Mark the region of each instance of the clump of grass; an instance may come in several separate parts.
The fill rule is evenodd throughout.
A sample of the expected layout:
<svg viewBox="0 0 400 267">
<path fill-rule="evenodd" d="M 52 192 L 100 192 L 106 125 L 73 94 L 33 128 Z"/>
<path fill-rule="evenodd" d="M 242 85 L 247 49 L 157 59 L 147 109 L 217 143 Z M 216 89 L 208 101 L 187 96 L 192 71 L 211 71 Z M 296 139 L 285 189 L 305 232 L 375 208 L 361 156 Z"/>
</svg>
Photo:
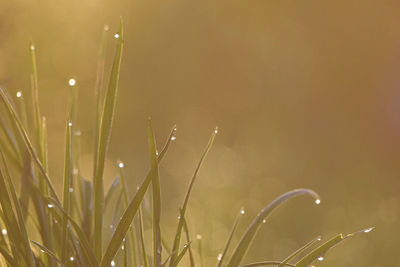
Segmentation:
<svg viewBox="0 0 400 267">
<path fill-rule="evenodd" d="M 14 105 L 5 89 L 0 89 L 0 97 L 3 107 L 0 125 L 2 131 L 0 139 L 0 224 L 3 233 L 0 237 L 0 261 L 2 266 L 38 267 L 43 266 L 81 266 L 98 267 L 115 266 L 174 267 L 179 265 L 184 257 L 188 257 L 190 266 L 201 266 L 201 260 L 193 256 L 193 240 L 186 222 L 186 212 L 193 186 L 218 133 L 218 128 L 214 129 L 194 172 L 179 210 L 179 219 L 173 241 L 165 239 L 161 232 L 161 192 L 158 168 L 175 138 L 177 128 L 173 126 L 162 149 L 158 152 L 152 125 L 150 119 L 148 125 L 148 145 L 150 169 L 133 197 L 129 195 L 122 162 L 119 163 L 119 175 L 105 194 L 103 187 L 104 166 L 110 138 L 118 89 L 118 84 L 124 40 L 122 19 L 119 31 L 116 35 L 116 51 L 108 85 L 104 92 L 103 85 L 104 52 L 100 52 L 100 60 L 96 85 L 97 102 L 95 123 L 93 181 L 82 180 L 79 167 L 79 154 L 75 149 L 80 135 L 74 135 L 74 123 L 76 116 L 77 92 L 74 88 L 75 80 L 70 80 L 71 92 L 71 99 L 65 124 L 65 152 L 63 186 L 62 196 L 58 196 L 48 174 L 48 165 L 46 121 L 41 115 L 39 107 L 39 94 L 35 50 L 34 43 L 30 44 L 32 71 L 32 112 L 27 112 L 22 94 L 18 92 L 18 106 Z M 317 237 L 285 258 L 277 261 L 267 261 L 242 265 L 243 260 L 260 226 L 266 221 L 273 211 L 287 201 L 303 195 L 312 197 L 317 205 L 321 202 L 318 194 L 308 189 L 296 189 L 283 194 L 266 206 L 254 219 L 233 249 L 233 241 L 242 212 L 238 214 L 221 254 L 216 257 L 216 266 L 236 267 L 241 266 L 288 266 L 305 267 L 317 260 L 322 260 L 327 251 L 348 238 L 357 234 L 370 232 L 373 228 L 366 229 L 349 235 L 340 234 L 321 244 L 321 238 Z M 152 251 L 148 251 L 143 226 L 143 216 L 150 216 L 152 221 Z M 114 211 L 112 232 L 109 236 L 103 224 L 105 211 Z M 142 209 L 142 203 L 151 186 L 151 206 L 145 215 Z M 19 183 L 19 194 L 13 183 Z M 28 121 L 33 121 L 33 125 L 28 125 Z"/>
</svg>

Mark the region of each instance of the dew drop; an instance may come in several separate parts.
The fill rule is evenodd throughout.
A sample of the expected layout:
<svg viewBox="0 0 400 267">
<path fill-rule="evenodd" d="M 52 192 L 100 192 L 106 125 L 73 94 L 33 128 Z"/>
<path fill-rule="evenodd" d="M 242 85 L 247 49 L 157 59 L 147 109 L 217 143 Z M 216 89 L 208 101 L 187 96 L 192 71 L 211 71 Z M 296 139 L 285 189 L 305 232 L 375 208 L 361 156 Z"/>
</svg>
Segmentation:
<svg viewBox="0 0 400 267">
<path fill-rule="evenodd" d="M 110 264 L 111 266 L 115 266 L 115 261 L 113 259 Z"/>
<path fill-rule="evenodd" d="M 171 141 L 175 141 L 176 140 L 176 136 L 172 136 L 171 139 Z"/>
<path fill-rule="evenodd" d="M 3 235 L 6 235 L 7 234 L 7 230 L 6 229 L 2 229 L 2 231 L 1 231 Z"/>
<path fill-rule="evenodd" d="M 76 85 L 76 80 L 73 78 L 71 78 L 71 80 L 70 78 L 68 82 L 69 86 L 71 86 L 71 87 Z"/>
<path fill-rule="evenodd" d="M 262 222 L 263 223 L 265 224 L 266 223 L 266 219 L 263 219 Z"/>
<path fill-rule="evenodd" d="M 74 190 L 71 186 L 69 189 L 70 194 L 71 193 L 75 191 Z"/>
<path fill-rule="evenodd" d="M 53 208 L 55 206 L 52 204 L 48 204 L 48 206 L 47 204 L 48 208 Z"/>
<path fill-rule="evenodd" d="M 18 98 L 22 97 L 22 92 L 18 91 L 16 94 L 17 99 Z"/>
<path fill-rule="evenodd" d="M 201 240 L 202 239 L 202 235 L 198 234 L 196 235 L 196 239 Z"/>
<path fill-rule="evenodd" d="M 218 134 L 218 130 L 219 131 L 217 126 L 214 131 L 215 134 Z"/>
<path fill-rule="evenodd" d="M 123 162 L 119 162 L 118 165 L 119 168 L 124 168 L 124 163 Z"/>
<path fill-rule="evenodd" d="M 74 261 L 75 259 L 72 255 L 69 259 L 70 261 Z"/>
<path fill-rule="evenodd" d="M 30 50 L 33 51 L 35 50 L 35 46 L 34 45 L 30 45 Z"/>
<path fill-rule="evenodd" d="M 217 257 L 217 260 L 220 261 L 221 261 L 223 254 L 221 253 L 219 253 Z"/>
<path fill-rule="evenodd" d="M 322 257 L 321 255 L 319 258 L 318 256 L 318 261 L 323 261 L 324 259 L 323 255 Z"/>
<path fill-rule="evenodd" d="M 72 122 L 68 122 L 68 126 L 71 127 L 72 127 Z"/>
<path fill-rule="evenodd" d="M 321 200 L 320 199 L 316 199 L 315 202 L 318 206 L 321 202 Z"/>
<path fill-rule="evenodd" d="M 123 251 L 125 249 L 124 245 L 122 245 L 121 248 Z"/>
<path fill-rule="evenodd" d="M 320 241 L 323 239 L 320 237 L 318 237 L 317 240 Z"/>
<path fill-rule="evenodd" d="M 243 209 L 241 209 L 240 213 L 243 214 L 245 214 L 245 210 Z"/>
<path fill-rule="evenodd" d="M 45 251 L 41 249 L 40 250 L 43 254 Z"/>
<path fill-rule="evenodd" d="M 119 34 L 117 32 L 114 36 L 114 38 L 118 39 L 119 38 Z"/>
<path fill-rule="evenodd" d="M 365 233 L 368 233 L 372 231 L 373 229 L 374 231 L 374 227 L 371 227 L 362 231 Z"/>
</svg>

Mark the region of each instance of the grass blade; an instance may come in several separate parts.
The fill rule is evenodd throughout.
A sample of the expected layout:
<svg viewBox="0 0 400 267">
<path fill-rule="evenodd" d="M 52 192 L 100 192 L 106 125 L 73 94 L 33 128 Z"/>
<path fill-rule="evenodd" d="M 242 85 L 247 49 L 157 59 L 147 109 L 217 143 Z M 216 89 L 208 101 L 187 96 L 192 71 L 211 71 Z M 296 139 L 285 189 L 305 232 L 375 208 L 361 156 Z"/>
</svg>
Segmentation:
<svg viewBox="0 0 400 267">
<path fill-rule="evenodd" d="M 240 266 L 243 267 L 251 267 L 268 266 L 277 266 L 281 263 L 278 261 L 266 261 L 262 262 L 258 262 L 242 265 Z M 288 266 L 295 267 L 295 265 L 287 263 L 286 264 L 282 266 Z"/>
<path fill-rule="evenodd" d="M 64 175 L 63 198 L 63 209 L 65 210 L 66 214 L 70 214 L 70 192 L 72 177 L 72 139 L 71 134 L 72 122 L 68 120 L 66 127 L 66 140 L 65 147 L 64 170 Z M 62 242 L 61 259 L 63 263 L 66 263 L 67 259 L 66 253 L 67 251 L 66 247 L 67 243 L 67 227 L 68 221 L 66 216 L 63 221 Z"/>
<path fill-rule="evenodd" d="M 108 87 L 103 108 L 99 131 L 99 138 L 97 150 L 96 168 L 95 171 L 93 185 L 94 183 L 94 244 L 96 257 L 100 260 L 102 256 L 103 209 L 104 205 L 103 176 L 105 159 L 108 148 L 115 108 L 119 77 L 123 46 L 123 26 L 122 19 L 121 17 L 119 35 L 117 47 Z"/>
<path fill-rule="evenodd" d="M 177 266 L 182 259 L 184 255 L 185 255 L 189 248 L 191 244 L 190 242 L 184 245 L 183 249 L 177 256 L 175 260 L 172 264 L 173 267 Z"/>
<path fill-rule="evenodd" d="M 140 206 L 139 208 L 138 214 L 139 216 L 139 232 L 141 245 L 142 251 L 142 255 L 143 263 L 144 267 L 148 267 L 149 266 L 147 256 L 146 248 L 145 244 L 144 235 L 143 221 L 142 210 Z"/>
<path fill-rule="evenodd" d="M 228 251 L 232 240 L 237 228 L 239 221 L 242 216 L 242 212 L 240 211 L 238 215 L 236 217 L 233 226 L 226 243 L 221 257 L 218 261 L 217 267 L 221 267 L 224 259 L 225 259 L 226 255 Z"/>
<path fill-rule="evenodd" d="M 56 254 L 46 247 L 38 242 L 33 240 L 31 240 L 31 243 L 35 245 L 41 249 L 42 250 L 49 255 L 57 262 L 62 266 L 64 266 L 64 265 L 60 259 L 58 258 Z"/>
<path fill-rule="evenodd" d="M 278 267 L 282 267 L 286 265 L 289 261 L 298 255 L 303 252 L 308 248 L 317 242 L 321 240 L 321 237 L 317 237 L 308 243 L 291 254 L 281 262 L 278 266 Z"/>
<path fill-rule="evenodd" d="M 148 142 L 150 161 L 151 168 L 150 173 L 152 182 L 153 210 L 153 217 L 152 215 L 153 223 L 153 266 L 160 267 L 161 265 L 161 255 L 162 251 L 161 236 L 160 226 L 161 206 L 161 193 L 159 176 L 158 169 L 157 152 L 155 139 L 154 134 L 152 127 L 151 120 L 149 120 L 148 125 Z"/>
<path fill-rule="evenodd" d="M 132 265 L 135 267 L 137 266 L 136 245 L 135 247 L 136 243 L 135 235 L 133 227 L 134 221 L 133 221 L 129 230 L 128 242 L 130 246 L 131 250 L 131 257 Z M 127 192 L 127 186 L 123 169 L 123 164 L 122 166 L 120 162 L 119 166 L 119 170 L 121 182 L 121 189 L 123 197 L 124 203 L 124 209 L 126 209 L 127 208 L 129 204 L 129 200 Z"/>
<path fill-rule="evenodd" d="M 151 181 L 152 177 L 149 172 L 136 193 L 136 194 L 125 211 L 114 233 L 103 257 L 100 264 L 101 267 L 105 267 L 108 266 L 118 250 L 132 222 L 134 217 L 138 210 Z M 169 135 L 166 144 L 161 152 L 158 156 L 158 162 L 160 163 L 167 151 L 170 145 L 171 138 L 175 132 L 175 126 Z"/>
<path fill-rule="evenodd" d="M 253 221 L 244 234 L 241 239 L 238 245 L 234 251 L 230 260 L 227 266 L 230 267 L 235 267 L 239 266 L 249 247 L 253 239 L 259 228 L 263 222 L 271 213 L 275 209 L 281 205 L 288 200 L 301 195 L 309 195 L 313 197 L 317 200 L 319 200 L 318 194 L 311 190 L 307 189 L 296 189 L 283 194 L 277 198 L 269 204 L 262 210 L 260 212 Z"/>
<path fill-rule="evenodd" d="M 214 130 L 204 151 L 197 166 L 193 176 L 192 177 L 187 190 L 182 207 L 181 208 L 181 215 L 178 224 L 173 244 L 172 249 L 172 253 L 170 263 L 170 267 L 172 267 L 175 261 L 176 261 L 177 251 L 179 251 L 179 248 L 181 237 L 183 225 L 183 220 L 187 207 L 188 202 L 192 189 L 194 183 L 198 175 L 198 173 L 208 153 L 211 148 L 214 141 L 215 137 L 218 132 L 217 126 Z"/>
<path fill-rule="evenodd" d="M 26 148 L 34 162 L 37 166 L 40 172 L 48 186 L 52 194 L 58 203 L 60 202 L 52 184 L 47 173 L 35 151 L 35 150 L 22 124 L 5 92 L 1 87 L 0 90 L 0 97 L 6 107 L 6 109 L 10 116 L 11 120 L 19 131 L 24 141 Z"/>
<path fill-rule="evenodd" d="M 184 218 L 183 217 L 184 222 L 184 226 L 183 228 L 186 235 L 187 243 L 191 243 L 191 240 L 189 231 L 186 219 Z M 190 267 L 194 267 L 195 265 L 194 258 L 191 246 L 189 246 L 188 251 L 189 253 Z"/>
<path fill-rule="evenodd" d="M 332 248 L 348 238 L 356 235 L 362 233 L 367 233 L 371 232 L 374 228 L 373 227 L 344 236 L 342 235 L 344 234 L 340 234 L 332 238 L 317 248 L 315 249 L 305 256 L 295 264 L 295 267 L 306 267 L 318 258 L 320 257 L 324 257 L 325 253 Z"/>
</svg>

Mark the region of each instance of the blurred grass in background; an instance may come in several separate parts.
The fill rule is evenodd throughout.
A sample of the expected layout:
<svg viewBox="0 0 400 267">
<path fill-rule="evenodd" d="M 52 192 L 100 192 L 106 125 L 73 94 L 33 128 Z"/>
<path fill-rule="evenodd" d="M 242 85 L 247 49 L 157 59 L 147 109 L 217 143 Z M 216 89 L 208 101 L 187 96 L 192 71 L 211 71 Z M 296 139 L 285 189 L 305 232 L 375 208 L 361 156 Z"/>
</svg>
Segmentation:
<svg viewBox="0 0 400 267">
<path fill-rule="evenodd" d="M 399 247 L 394 237 L 399 236 L 400 192 L 400 118 L 399 59 L 400 51 L 399 18 L 400 4 L 396 1 L 246 1 L 93 1 L 26 1 L 0 2 L 0 84 L 13 92 L 28 92 L 30 87 L 28 43 L 31 37 L 35 40 L 38 64 L 41 111 L 47 117 L 51 174 L 61 193 L 63 166 L 63 150 L 59 140 L 64 140 L 65 120 L 69 90 L 68 78 L 76 78 L 80 94 L 77 124 L 83 136 L 81 165 L 88 178 L 92 176 L 91 159 L 92 134 L 95 107 L 94 88 L 99 44 L 104 23 L 110 26 L 109 36 L 117 32 L 119 15 L 125 18 L 125 48 L 114 128 L 104 178 L 113 178 L 117 173 L 115 161 L 123 159 L 132 193 L 147 169 L 146 119 L 151 115 L 159 141 L 175 122 L 178 127 L 177 139 L 160 169 L 163 206 L 162 220 L 172 228 L 166 230 L 171 240 L 176 222 L 177 210 L 208 133 L 217 124 L 220 128 L 218 140 L 196 184 L 188 212 L 192 232 L 203 236 L 204 253 L 213 263 L 228 234 L 232 220 L 242 205 L 250 218 L 266 204 L 284 191 L 298 187 L 309 187 L 319 192 L 322 198 L 322 206 L 304 211 L 302 200 L 286 204 L 260 231 L 246 259 L 253 261 L 283 257 L 318 234 L 329 237 L 338 232 L 351 232 L 367 225 L 377 225 L 376 233 L 356 239 L 337 248 L 319 266 L 400 266 L 396 259 Z M 110 44 L 107 54 L 109 64 L 114 51 Z M 308 217 L 298 217 L 300 208 Z"/>
</svg>

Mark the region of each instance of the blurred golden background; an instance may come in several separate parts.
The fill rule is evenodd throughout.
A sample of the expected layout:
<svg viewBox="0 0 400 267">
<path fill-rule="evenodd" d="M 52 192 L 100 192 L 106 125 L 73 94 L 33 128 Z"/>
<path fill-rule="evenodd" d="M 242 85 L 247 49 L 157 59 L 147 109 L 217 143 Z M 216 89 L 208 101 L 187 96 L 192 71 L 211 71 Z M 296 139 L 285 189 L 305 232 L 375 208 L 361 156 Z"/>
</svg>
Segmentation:
<svg viewBox="0 0 400 267">
<path fill-rule="evenodd" d="M 221 127 L 216 142 L 199 176 L 190 202 L 189 225 L 193 235 L 201 234 L 205 256 L 204 266 L 213 266 L 227 236 L 236 213 L 243 207 L 247 210 L 240 231 L 261 208 L 278 195 L 293 188 L 304 187 L 314 189 L 321 195 L 322 203 L 317 207 L 310 199 L 302 198 L 285 205 L 264 225 L 246 257 L 246 262 L 281 259 L 319 234 L 326 239 L 340 232 L 348 233 L 372 226 L 378 227 L 371 234 L 359 236 L 333 250 L 318 266 L 387 267 L 398 266 L 400 194 L 400 2 L 394 0 L 380 1 L 365 0 L 345 1 L 269 1 L 265 0 L 221 1 L 86 0 L 82 1 L 15 0 L 0 2 L 0 84 L 13 92 L 30 93 L 29 40 L 34 39 L 38 59 L 41 111 L 47 118 L 49 130 L 50 172 L 52 179 L 61 186 L 64 137 L 69 78 L 74 77 L 79 88 L 79 125 L 83 139 L 81 164 L 90 180 L 95 106 L 94 89 L 98 54 L 103 26 L 109 24 L 106 72 L 110 69 L 114 48 L 113 34 L 117 31 L 119 16 L 123 16 L 125 24 L 125 46 L 116 116 L 110 147 L 106 175 L 108 185 L 115 176 L 117 159 L 124 161 L 133 192 L 148 169 L 146 120 L 151 115 L 160 147 L 175 122 L 178 129 L 177 138 L 161 167 L 164 232 L 171 241 L 180 203 L 200 155 L 214 126 Z"/>
</svg>

